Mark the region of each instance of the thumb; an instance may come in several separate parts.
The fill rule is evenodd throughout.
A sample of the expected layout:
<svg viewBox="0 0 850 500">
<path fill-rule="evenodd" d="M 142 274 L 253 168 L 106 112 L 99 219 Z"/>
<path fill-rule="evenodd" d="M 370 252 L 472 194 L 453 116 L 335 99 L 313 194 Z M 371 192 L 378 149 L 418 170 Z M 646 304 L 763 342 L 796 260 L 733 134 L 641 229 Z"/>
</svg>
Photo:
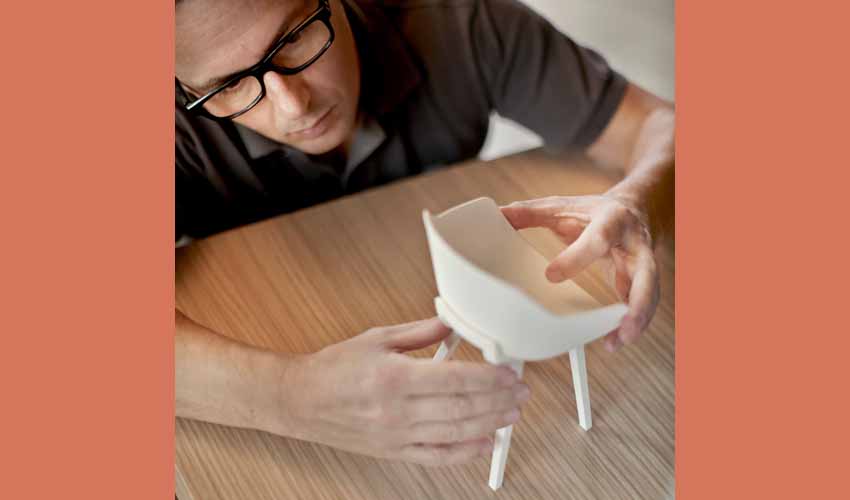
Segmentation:
<svg viewBox="0 0 850 500">
<path fill-rule="evenodd" d="M 388 327 L 385 330 L 384 338 L 381 343 L 388 349 L 400 352 L 420 349 L 441 341 L 451 334 L 451 329 L 446 326 L 436 317 L 433 318 L 405 324 Z"/>
</svg>

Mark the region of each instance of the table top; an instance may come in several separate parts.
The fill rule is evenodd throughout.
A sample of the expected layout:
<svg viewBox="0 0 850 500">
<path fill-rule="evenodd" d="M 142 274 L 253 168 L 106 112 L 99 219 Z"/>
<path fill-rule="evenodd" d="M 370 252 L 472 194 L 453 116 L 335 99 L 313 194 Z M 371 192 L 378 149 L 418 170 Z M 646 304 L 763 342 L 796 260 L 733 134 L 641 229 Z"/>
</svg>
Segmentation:
<svg viewBox="0 0 850 500">
<path fill-rule="evenodd" d="M 662 299 L 648 331 L 637 343 L 611 355 L 597 341 L 585 347 L 594 426 L 586 433 L 578 425 L 568 356 L 526 364 L 523 377 L 533 393 L 515 427 L 502 488 L 495 493 L 488 488 L 489 457 L 463 466 L 432 468 L 365 457 L 324 446 L 265 433 L 177 418 L 175 433 L 176 490 L 180 500 L 295 498 L 302 499 L 404 499 L 425 498 L 474 499 L 483 498 L 672 498 L 674 494 L 674 247 L 671 240 L 658 244 L 657 256 L 661 271 Z M 176 306 L 191 318 L 223 334 L 257 346 L 288 352 L 310 353 L 375 327 L 435 316 L 433 300 L 437 293 L 421 213 L 424 208 L 436 213 L 478 196 L 491 196 L 498 204 L 545 196 L 601 193 L 617 180 L 580 157 L 551 156 L 538 150 L 486 162 L 472 161 L 411 178 L 200 240 L 176 252 Z M 604 305 L 618 300 L 600 264 L 594 265 L 574 281 Z M 558 239 L 544 229 L 522 230 L 522 235 L 549 259 L 563 248 Z M 454 359 L 481 360 L 480 352 L 463 342 Z M 435 346 L 412 353 L 417 356 L 433 356 Z"/>
</svg>

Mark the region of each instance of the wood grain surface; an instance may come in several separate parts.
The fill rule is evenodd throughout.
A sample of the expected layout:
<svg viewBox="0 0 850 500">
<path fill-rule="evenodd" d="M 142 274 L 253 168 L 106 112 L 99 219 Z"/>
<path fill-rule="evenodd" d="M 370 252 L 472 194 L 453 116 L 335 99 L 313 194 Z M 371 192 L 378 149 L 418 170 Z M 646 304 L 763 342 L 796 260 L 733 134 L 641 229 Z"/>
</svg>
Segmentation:
<svg viewBox="0 0 850 500">
<path fill-rule="evenodd" d="M 587 364 L 594 426 L 586 433 L 578 425 L 568 356 L 526 364 L 524 378 L 533 392 L 514 431 L 503 487 L 495 493 L 488 488 L 489 457 L 465 466 L 432 468 L 374 459 L 284 437 L 177 418 L 175 442 L 176 487 L 179 500 L 296 499 L 586 499 L 590 498 L 637 499 L 673 498 L 674 488 L 674 250 L 672 241 L 663 241 L 657 253 L 662 276 L 662 300 L 649 330 L 637 343 L 611 355 L 597 342 L 587 346 Z M 223 334 L 269 349 L 307 354 L 376 326 L 400 323 L 433 316 L 436 288 L 420 211 L 438 212 L 478 196 L 491 196 L 498 203 L 554 195 L 601 193 L 617 180 L 578 157 L 555 157 L 535 151 L 487 162 L 470 162 L 402 181 L 198 241 L 176 252 L 176 305 L 191 318 Z M 603 304 L 617 300 L 601 265 L 596 265 L 574 280 Z M 549 259 L 558 253 L 563 245 L 546 230 L 532 229 L 521 233 Z M 454 359 L 482 360 L 479 351 L 463 343 Z M 433 356 L 434 347 L 413 353 L 418 356 Z"/>
</svg>

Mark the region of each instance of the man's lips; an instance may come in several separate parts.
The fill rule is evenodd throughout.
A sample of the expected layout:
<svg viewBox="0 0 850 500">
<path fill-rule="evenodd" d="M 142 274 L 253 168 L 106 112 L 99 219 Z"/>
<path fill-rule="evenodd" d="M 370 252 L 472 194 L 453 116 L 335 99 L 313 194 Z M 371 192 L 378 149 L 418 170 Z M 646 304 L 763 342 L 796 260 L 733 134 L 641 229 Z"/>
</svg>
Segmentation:
<svg viewBox="0 0 850 500">
<path fill-rule="evenodd" d="M 290 137 L 305 138 L 310 138 L 317 137 L 322 134 L 327 130 L 329 123 L 328 117 L 335 107 L 331 107 L 310 126 L 285 134 Z"/>
</svg>

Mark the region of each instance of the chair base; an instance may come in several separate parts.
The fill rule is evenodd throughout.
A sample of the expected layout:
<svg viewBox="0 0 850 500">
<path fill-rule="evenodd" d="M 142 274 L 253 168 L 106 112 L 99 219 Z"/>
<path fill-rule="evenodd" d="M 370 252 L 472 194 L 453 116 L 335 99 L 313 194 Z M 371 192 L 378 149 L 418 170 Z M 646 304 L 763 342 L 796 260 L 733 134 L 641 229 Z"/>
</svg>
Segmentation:
<svg viewBox="0 0 850 500">
<path fill-rule="evenodd" d="M 459 317 L 440 297 L 435 297 L 435 304 L 438 316 L 442 322 L 454 331 L 441 343 L 433 359 L 437 361 L 443 361 L 451 358 L 463 338 L 480 349 L 484 358 L 490 363 L 510 366 L 521 379 L 524 365 L 523 360 L 513 359 L 505 356 L 499 345 L 491 340 Z M 580 427 L 586 431 L 592 427 L 591 411 L 587 378 L 584 347 L 580 346 L 569 351 L 570 362 Z M 490 488 L 497 491 L 502 485 L 513 425 L 496 430 L 489 481 Z"/>
</svg>

